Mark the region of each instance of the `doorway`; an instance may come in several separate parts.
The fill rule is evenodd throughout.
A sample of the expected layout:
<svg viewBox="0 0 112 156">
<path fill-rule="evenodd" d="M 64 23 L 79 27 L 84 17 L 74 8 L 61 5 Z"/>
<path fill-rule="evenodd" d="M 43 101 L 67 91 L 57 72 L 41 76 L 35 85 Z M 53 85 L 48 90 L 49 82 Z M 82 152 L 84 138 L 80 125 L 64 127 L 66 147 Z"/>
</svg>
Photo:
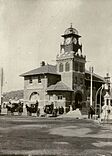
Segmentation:
<svg viewBox="0 0 112 156">
<path fill-rule="evenodd" d="M 31 93 L 29 100 L 32 101 L 39 101 L 39 94 L 36 92 L 32 92 L 34 93 Z"/>
<path fill-rule="evenodd" d="M 78 92 L 75 93 L 75 99 L 74 97 L 75 102 L 73 106 L 73 110 L 77 109 L 77 108 L 81 109 L 82 107 L 82 103 L 81 105 L 82 99 L 82 93 L 78 91 Z"/>
</svg>

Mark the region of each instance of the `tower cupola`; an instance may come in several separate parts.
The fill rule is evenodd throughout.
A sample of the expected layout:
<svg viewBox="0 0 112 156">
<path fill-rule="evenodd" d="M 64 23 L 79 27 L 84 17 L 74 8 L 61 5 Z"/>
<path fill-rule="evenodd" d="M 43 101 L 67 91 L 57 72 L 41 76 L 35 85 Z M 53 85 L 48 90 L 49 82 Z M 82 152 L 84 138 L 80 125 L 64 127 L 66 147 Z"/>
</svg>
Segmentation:
<svg viewBox="0 0 112 156">
<path fill-rule="evenodd" d="M 63 52 L 68 52 L 73 51 L 75 53 L 79 52 L 78 51 L 79 49 L 82 54 L 82 46 L 79 42 L 79 38 L 81 37 L 78 33 L 78 31 L 74 28 L 73 28 L 71 24 L 70 28 L 67 28 L 62 36 L 64 39 L 63 43 L 60 48 L 61 48 L 60 51 Z"/>
</svg>

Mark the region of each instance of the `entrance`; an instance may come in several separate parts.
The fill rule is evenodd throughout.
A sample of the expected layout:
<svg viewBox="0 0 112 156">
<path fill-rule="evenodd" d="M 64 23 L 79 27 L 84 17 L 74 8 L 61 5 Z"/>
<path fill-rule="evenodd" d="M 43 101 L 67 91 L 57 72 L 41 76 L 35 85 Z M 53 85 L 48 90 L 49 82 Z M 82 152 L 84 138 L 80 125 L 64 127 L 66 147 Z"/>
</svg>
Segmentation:
<svg viewBox="0 0 112 156">
<path fill-rule="evenodd" d="M 37 102 L 35 101 L 39 101 L 39 94 L 37 92 L 33 92 L 30 96 L 29 100 L 32 101 Z"/>
<path fill-rule="evenodd" d="M 77 108 L 81 109 L 82 107 L 81 103 L 82 101 L 82 93 L 80 92 L 76 92 L 75 95 L 75 102 L 73 106 L 73 110 L 77 109 Z"/>
</svg>

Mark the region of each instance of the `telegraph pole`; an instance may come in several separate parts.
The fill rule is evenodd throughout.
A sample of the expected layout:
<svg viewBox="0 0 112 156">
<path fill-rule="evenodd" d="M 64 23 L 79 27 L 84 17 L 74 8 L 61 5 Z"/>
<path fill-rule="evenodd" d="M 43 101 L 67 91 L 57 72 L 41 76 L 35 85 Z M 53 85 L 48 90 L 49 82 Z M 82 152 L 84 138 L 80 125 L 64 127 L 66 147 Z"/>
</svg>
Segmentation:
<svg viewBox="0 0 112 156">
<path fill-rule="evenodd" d="M 2 104 L 2 99 L 3 87 L 3 68 L 0 68 L 0 107 Z"/>
<path fill-rule="evenodd" d="M 91 85 L 90 89 L 91 87 L 90 92 L 90 106 L 92 106 L 92 96 L 93 84 L 93 67 L 91 65 L 90 69 L 91 77 Z"/>
</svg>

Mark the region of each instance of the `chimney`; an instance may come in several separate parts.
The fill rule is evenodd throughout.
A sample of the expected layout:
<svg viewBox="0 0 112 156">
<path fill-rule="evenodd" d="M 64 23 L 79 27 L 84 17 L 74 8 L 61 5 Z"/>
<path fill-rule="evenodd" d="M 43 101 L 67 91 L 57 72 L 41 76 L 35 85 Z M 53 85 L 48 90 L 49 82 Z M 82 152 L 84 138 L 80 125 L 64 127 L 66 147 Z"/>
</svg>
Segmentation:
<svg viewBox="0 0 112 156">
<path fill-rule="evenodd" d="M 42 61 L 41 64 L 41 66 L 45 66 L 45 61 Z"/>
</svg>

